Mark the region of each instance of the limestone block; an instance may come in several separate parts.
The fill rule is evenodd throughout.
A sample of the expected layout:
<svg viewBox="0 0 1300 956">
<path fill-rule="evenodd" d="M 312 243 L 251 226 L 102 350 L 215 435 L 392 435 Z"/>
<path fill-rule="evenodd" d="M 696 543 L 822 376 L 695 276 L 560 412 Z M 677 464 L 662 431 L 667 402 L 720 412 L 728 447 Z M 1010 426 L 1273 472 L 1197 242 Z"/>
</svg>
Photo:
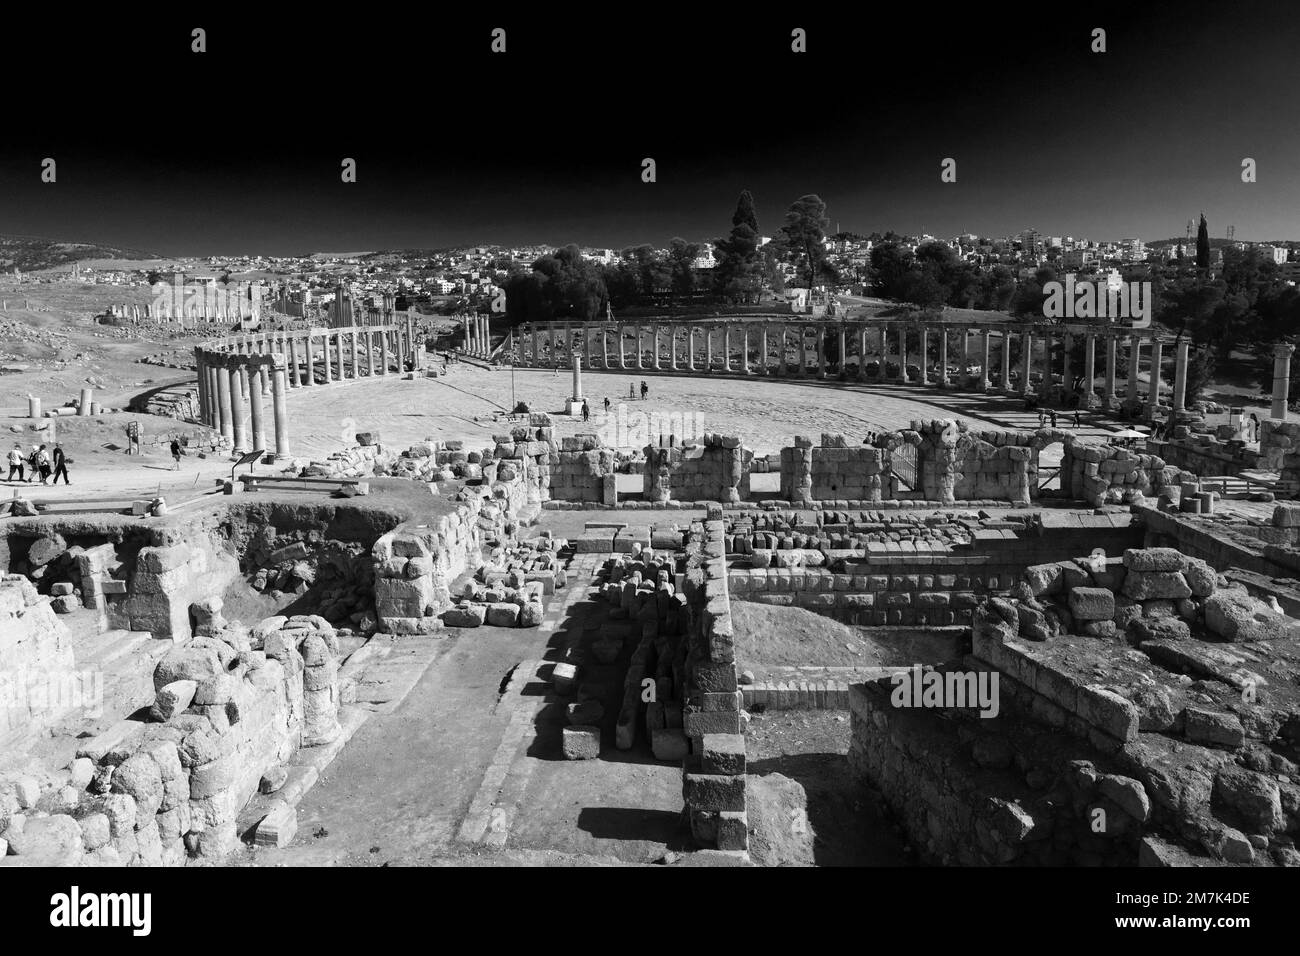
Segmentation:
<svg viewBox="0 0 1300 956">
<path fill-rule="evenodd" d="M 562 748 L 565 759 L 574 760 L 594 759 L 600 756 L 600 727 L 579 725 L 564 727 L 562 733 Z"/>
</svg>

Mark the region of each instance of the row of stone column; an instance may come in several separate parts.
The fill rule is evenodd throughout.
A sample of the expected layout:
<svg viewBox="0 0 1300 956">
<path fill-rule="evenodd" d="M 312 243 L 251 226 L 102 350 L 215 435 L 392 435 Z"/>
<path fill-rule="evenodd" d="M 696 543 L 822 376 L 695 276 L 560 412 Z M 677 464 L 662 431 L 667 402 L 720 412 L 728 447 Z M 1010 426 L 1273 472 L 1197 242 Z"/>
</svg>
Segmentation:
<svg viewBox="0 0 1300 956">
<path fill-rule="evenodd" d="M 405 327 L 393 326 L 324 329 L 295 333 L 269 333 L 210 341 L 195 348 L 201 423 L 215 429 L 232 442 L 235 454 L 267 449 L 263 399 L 271 396 L 276 459 L 289 457 L 285 396 L 289 389 L 373 376 L 386 376 L 392 368 L 403 372 L 408 361 L 417 368 L 420 363 L 411 321 Z M 322 373 L 320 383 L 316 377 L 318 366 Z"/>
<path fill-rule="evenodd" d="M 521 327 L 520 363 L 537 367 L 568 367 L 575 352 L 592 369 L 713 372 L 823 378 L 827 377 L 827 338 L 835 335 L 843 369 L 852 337 L 858 339 L 856 379 L 866 380 L 866 358 L 869 338 L 875 339 L 879 358 L 875 379 L 949 386 L 949 337 L 959 335 L 963 369 L 976 364 L 979 370 L 966 387 L 1047 398 L 1055 387 L 1056 362 L 1052 345 L 1059 338 L 1064 346 L 1060 366 L 1062 389 L 1072 391 L 1071 356 L 1076 335 L 1084 335 L 1084 366 L 1079 393 L 1089 405 L 1098 398 L 1095 385 L 1097 341 L 1104 340 L 1106 350 L 1105 381 L 1100 400 L 1109 406 L 1122 401 L 1115 385 L 1121 339 L 1128 338 L 1128 371 L 1125 403 L 1135 410 L 1143 406 L 1138 379 L 1144 347 L 1149 346 L 1146 408 L 1151 416 L 1160 403 L 1164 342 L 1150 333 L 1054 331 L 1045 325 L 1021 330 L 917 325 L 913 323 L 819 324 L 765 322 L 761 323 L 662 323 L 606 325 L 554 323 Z M 1272 418 L 1285 418 L 1293 344 L 1276 345 Z M 1172 406 L 1175 415 L 1185 411 L 1190 342 L 1177 341 Z M 1014 389 L 1011 382 L 1010 343 L 1014 335 L 1021 336 L 1020 375 Z M 1030 385 L 1035 338 L 1042 343 L 1041 383 L 1035 391 Z M 918 377 L 908 370 L 908 332 L 919 333 Z M 998 385 L 990 378 L 992 337 L 1001 337 L 1001 364 Z M 938 336 L 939 352 L 937 375 L 931 376 L 928 366 L 929 338 Z M 891 342 L 896 342 L 897 369 L 891 377 L 887 370 Z M 631 357 L 627 354 L 625 332 L 634 329 L 635 346 Z M 816 341 L 811 373 L 808 358 L 809 327 Z M 697 362 L 696 336 L 703 338 L 703 363 Z M 751 363 L 751 344 L 757 348 L 758 362 Z M 792 363 L 788 357 L 792 338 L 796 355 Z M 739 348 L 739 362 L 732 359 L 733 344 Z M 664 333 L 670 341 L 666 351 L 661 346 Z M 720 336 L 720 351 L 715 355 L 714 342 Z M 684 355 L 678 348 L 684 337 Z"/>
<path fill-rule="evenodd" d="M 485 359 L 490 357 L 492 349 L 489 322 L 489 316 L 485 314 L 463 316 L 465 339 L 464 350 L 469 355 Z"/>
</svg>

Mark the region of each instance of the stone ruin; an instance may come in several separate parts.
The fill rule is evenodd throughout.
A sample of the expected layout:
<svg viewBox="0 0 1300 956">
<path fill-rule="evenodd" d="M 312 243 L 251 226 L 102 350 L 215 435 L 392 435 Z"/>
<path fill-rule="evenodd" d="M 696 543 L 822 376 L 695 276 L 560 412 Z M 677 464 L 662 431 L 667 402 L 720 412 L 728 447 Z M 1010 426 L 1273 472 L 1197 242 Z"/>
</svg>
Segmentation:
<svg viewBox="0 0 1300 956">
<path fill-rule="evenodd" d="M 1300 864 L 1293 837 L 1300 828 L 1300 695 L 1294 687 L 1300 664 L 1299 624 L 1199 560 L 1169 548 L 1126 549 L 1121 559 L 1100 554 L 1029 568 L 1006 596 L 991 596 L 975 609 L 965 670 L 999 677 L 1001 713 L 989 720 L 966 708 L 900 708 L 893 705 L 889 678 L 852 687 L 853 772 L 877 792 L 928 860 L 966 864 L 1125 865 Z"/>
</svg>

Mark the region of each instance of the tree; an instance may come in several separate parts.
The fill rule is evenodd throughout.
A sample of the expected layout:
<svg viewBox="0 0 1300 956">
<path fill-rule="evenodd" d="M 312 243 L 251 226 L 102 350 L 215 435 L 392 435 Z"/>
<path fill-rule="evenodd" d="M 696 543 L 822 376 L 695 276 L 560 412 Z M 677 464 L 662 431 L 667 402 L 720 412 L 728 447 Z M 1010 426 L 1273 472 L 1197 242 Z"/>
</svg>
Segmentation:
<svg viewBox="0 0 1300 956">
<path fill-rule="evenodd" d="M 811 292 L 819 274 L 828 272 L 824 244 L 825 233 L 829 225 L 825 202 L 813 193 L 798 198 L 791 206 L 782 229 L 787 247 L 793 256 L 797 267 L 804 272 L 807 286 Z"/>
<path fill-rule="evenodd" d="M 671 279 L 671 287 L 674 294 L 688 294 L 694 291 L 696 284 L 696 274 L 694 268 L 694 262 L 700 252 L 700 243 L 690 243 L 679 237 L 674 237 L 670 242 L 668 261 Z"/>
<path fill-rule="evenodd" d="M 714 243 L 720 256 L 714 271 L 715 288 L 719 294 L 733 302 L 755 302 L 761 292 L 763 267 L 758 251 L 759 232 L 753 199 L 749 190 L 743 190 L 732 218 L 732 229 L 727 239 L 719 239 Z"/>
<path fill-rule="evenodd" d="M 1196 246 L 1196 265 L 1198 269 L 1204 270 L 1209 268 L 1210 262 L 1210 247 L 1208 235 L 1208 225 L 1203 212 L 1199 221 Z"/>
</svg>

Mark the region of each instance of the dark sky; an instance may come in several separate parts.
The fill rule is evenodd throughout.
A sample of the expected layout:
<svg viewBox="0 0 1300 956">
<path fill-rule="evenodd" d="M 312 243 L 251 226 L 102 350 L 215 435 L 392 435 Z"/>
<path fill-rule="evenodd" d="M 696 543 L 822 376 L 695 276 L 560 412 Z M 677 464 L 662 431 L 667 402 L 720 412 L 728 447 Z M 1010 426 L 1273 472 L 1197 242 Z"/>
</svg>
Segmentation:
<svg viewBox="0 0 1300 956">
<path fill-rule="evenodd" d="M 98 242 L 174 255 L 250 252 L 280 254 L 479 243 L 566 242 L 612 247 L 723 235 L 741 188 L 754 192 L 763 233 L 773 234 L 791 200 L 812 191 L 826 199 L 832 223 L 853 231 L 1007 234 L 1031 226 L 1048 235 L 1151 239 L 1182 234 L 1186 221 L 1204 210 L 1215 237 L 1234 223 L 1238 239 L 1300 239 L 1300 20 L 1286 6 L 1193 2 L 1138 9 L 1124 3 L 1055 15 L 1038 4 L 997 4 L 949 15 L 945 5 L 901 6 L 886 18 L 875 5 L 847 5 L 833 12 L 776 13 L 754 4 L 742 18 L 683 5 L 552 5 L 550 16 L 488 13 L 330 11 L 297 22 L 253 8 L 205 14 L 79 15 L 75 37 L 65 22 L 28 22 L 21 43 L 7 43 L 6 66 L 15 79 L 0 149 L 0 232 Z M 207 27 L 209 53 L 189 53 L 189 29 Z M 790 29 L 808 29 L 809 53 L 790 53 Z M 44 156 L 58 160 L 58 183 L 38 182 Z M 507 54 L 489 53 L 490 30 L 507 29 Z M 1090 53 L 1091 29 L 1106 27 L 1108 53 Z M 340 183 L 340 160 L 357 159 L 358 183 Z M 1242 158 L 1258 161 L 1258 183 L 1240 182 Z M 940 182 L 940 161 L 957 159 L 957 183 Z M 640 182 L 642 158 L 657 160 L 658 182 Z"/>
</svg>

